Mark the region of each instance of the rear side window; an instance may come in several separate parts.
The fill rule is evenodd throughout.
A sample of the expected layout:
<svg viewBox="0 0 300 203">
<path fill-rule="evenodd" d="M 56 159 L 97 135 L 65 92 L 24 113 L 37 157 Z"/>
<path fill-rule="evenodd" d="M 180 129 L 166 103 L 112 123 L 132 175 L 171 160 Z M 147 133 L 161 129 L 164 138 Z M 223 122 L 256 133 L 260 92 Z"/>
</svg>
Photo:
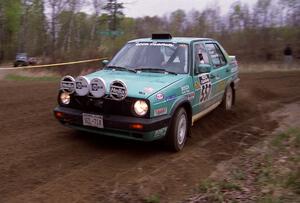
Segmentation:
<svg viewBox="0 0 300 203">
<path fill-rule="evenodd" d="M 222 52 L 217 44 L 211 43 L 205 45 L 209 53 L 209 54 L 211 57 L 213 63 L 217 68 L 226 65 L 226 63 L 227 63 L 223 53 Z"/>
</svg>

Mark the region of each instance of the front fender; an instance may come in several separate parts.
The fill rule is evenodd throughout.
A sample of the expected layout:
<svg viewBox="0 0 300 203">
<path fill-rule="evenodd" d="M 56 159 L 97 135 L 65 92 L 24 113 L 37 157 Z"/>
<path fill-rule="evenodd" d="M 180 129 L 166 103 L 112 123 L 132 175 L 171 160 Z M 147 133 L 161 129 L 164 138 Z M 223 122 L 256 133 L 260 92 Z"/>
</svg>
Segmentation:
<svg viewBox="0 0 300 203">
<path fill-rule="evenodd" d="M 191 113 L 192 105 L 190 101 L 185 97 L 182 97 L 173 104 L 172 109 L 170 113 L 171 116 L 173 116 L 178 108 L 181 106 L 185 106 L 185 107 L 189 108 L 188 111 L 191 111 L 187 113 Z"/>
</svg>

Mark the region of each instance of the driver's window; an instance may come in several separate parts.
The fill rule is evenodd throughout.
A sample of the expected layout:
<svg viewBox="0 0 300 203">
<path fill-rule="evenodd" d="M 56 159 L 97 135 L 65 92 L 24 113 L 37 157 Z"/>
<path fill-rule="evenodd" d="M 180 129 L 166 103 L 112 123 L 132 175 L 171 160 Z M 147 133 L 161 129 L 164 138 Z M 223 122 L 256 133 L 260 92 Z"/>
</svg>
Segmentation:
<svg viewBox="0 0 300 203">
<path fill-rule="evenodd" d="M 194 51 L 194 57 L 195 63 L 195 67 L 199 65 L 200 64 L 210 64 L 209 59 L 205 46 L 202 44 L 195 44 Z"/>
</svg>

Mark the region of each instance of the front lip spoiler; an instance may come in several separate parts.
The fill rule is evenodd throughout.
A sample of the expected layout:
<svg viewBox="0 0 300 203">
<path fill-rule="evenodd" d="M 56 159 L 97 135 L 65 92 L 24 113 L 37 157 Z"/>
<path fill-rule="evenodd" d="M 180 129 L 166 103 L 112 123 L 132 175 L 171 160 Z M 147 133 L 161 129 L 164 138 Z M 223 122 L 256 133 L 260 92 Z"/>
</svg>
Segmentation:
<svg viewBox="0 0 300 203">
<path fill-rule="evenodd" d="M 152 118 L 140 118 L 123 116 L 113 115 L 105 115 L 101 114 L 103 117 L 104 129 L 106 128 L 123 130 L 127 130 L 137 132 L 148 132 L 157 130 L 165 127 L 169 125 L 172 116 L 168 115 Z M 58 113 L 59 111 L 64 116 L 60 117 L 61 118 L 56 117 L 61 123 L 66 124 L 77 125 L 82 126 L 84 127 L 82 123 L 82 113 L 98 114 L 100 113 L 94 112 L 86 112 L 81 110 L 65 107 L 63 107 L 59 106 L 54 109 L 54 114 Z M 131 124 L 139 124 L 143 125 L 143 129 L 134 129 L 130 128 Z"/>
</svg>

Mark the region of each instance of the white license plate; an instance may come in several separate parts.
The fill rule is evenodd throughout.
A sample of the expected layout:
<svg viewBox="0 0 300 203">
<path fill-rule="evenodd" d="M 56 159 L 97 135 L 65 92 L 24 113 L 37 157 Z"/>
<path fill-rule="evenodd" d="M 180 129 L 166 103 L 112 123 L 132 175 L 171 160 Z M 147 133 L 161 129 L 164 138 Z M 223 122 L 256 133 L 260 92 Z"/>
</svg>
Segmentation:
<svg viewBox="0 0 300 203">
<path fill-rule="evenodd" d="M 84 126 L 87 126 L 99 128 L 103 128 L 103 116 L 99 115 L 96 115 L 83 113 L 82 115 L 83 123 Z"/>
</svg>

